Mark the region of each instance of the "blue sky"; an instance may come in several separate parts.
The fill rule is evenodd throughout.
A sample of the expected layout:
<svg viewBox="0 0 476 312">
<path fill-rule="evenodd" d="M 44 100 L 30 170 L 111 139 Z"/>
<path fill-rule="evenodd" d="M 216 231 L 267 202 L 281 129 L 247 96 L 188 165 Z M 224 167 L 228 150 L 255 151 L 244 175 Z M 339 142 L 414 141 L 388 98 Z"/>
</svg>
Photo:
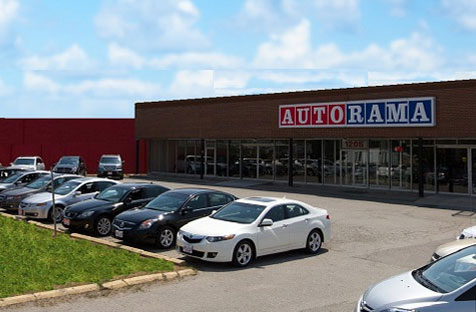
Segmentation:
<svg viewBox="0 0 476 312">
<path fill-rule="evenodd" d="M 476 1 L 472 0 L 242 0 L 103 0 L 60 1 L 56 0 L 0 0 L 0 117 L 15 118 L 58 117 L 134 117 L 133 103 L 143 101 L 205 97 L 418 82 L 476 78 Z"/>
</svg>

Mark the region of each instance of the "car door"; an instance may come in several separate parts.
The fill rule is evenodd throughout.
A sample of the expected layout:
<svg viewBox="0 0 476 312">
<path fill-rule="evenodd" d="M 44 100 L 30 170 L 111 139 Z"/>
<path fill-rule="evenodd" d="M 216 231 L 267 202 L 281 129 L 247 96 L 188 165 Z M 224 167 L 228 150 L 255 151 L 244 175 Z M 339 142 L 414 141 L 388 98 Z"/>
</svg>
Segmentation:
<svg viewBox="0 0 476 312">
<path fill-rule="evenodd" d="M 189 222 L 199 218 L 203 216 L 204 211 L 208 209 L 208 204 L 207 193 L 201 193 L 193 196 L 185 203 L 180 211 L 181 216 L 178 222 L 180 227 L 181 226 Z"/>
<path fill-rule="evenodd" d="M 261 254 L 267 254 L 275 252 L 278 252 L 287 248 L 289 244 L 289 233 L 288 222 L 285 218 L 285 210 L 283 205 L 279 205 L 270 209 L 266 214 L 261 220 L 268 219 L 273 220 L 273 225 L 269 226 L 260 226 L 257 233 L 258 246 Z"/>
<path fill-rule="evenodd" d="M 130 192 L 125 199 L 125 200 L 122 205 L 118 206 L 119 208 L 114 211 L 115 216 L 116 215 L 124 211 L 135 208 L 139 207 L 148 202 L 147 199 L 144 198 L 145 194 L 144 190 L 145 189 L 141 188 L 139 189 L 135 189 Z"/>
<path fill-rule="evenodd" d="M 303 207 L 299 205 L 290 203 L 290 204 L 284 204 L 286 216 L 286 220 L 288 221 L 288 226 L 290 234 L 290 248 L 297 247 L 301 247 L 305 246 L 306 239 L 310 231 L 309 222 L 309 211 Z"/>
<path fill-rule="evenodd" d="M 73 196 L 66 201 L 68 201 L 67 203 L 68 205 L 82 201 L 92 198 L 95 194 L 97 194 L 96 186 L 94 182 L 88 182 L 86 183 L 85 183 L 76 190 L 73 192 Z M 74 194 L 79 191 L 81 193 L 79 194 Z"/>
</svg>

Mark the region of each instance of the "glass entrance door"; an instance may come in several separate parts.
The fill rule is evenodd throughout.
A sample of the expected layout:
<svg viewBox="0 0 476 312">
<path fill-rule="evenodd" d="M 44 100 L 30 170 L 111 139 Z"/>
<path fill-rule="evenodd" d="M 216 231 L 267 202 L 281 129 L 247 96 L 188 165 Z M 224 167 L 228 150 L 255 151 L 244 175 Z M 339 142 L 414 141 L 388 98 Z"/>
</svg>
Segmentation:
<svg viewBox="0 0 476 312">
<path fill-rule="evenodd" d="M 367 167 L 368 159 L 368 150 L 342 150 L 341 158 L 342 168 L 342 184 L 347 185 L 362 186 L 366 186 L 368 183 L 368 165 Z"/>
<path fill-rule="evenodd" d="M 471 193 L 472 195 L 476 195 L 476 148 L 472 148 L 471 151 L 471 166 L 472 188 Z"/>
<path fill-rule="evenodd" d="M 205 175 L 216 175 L 215 169 L 216 157 L 216 142 L 214 141 L 206 141 L 205 158 Z"/>
<path fill-rule="evenodd" d="M 437 148 L 437 164 L 436 177 L 434 177 L 436 180 L 438 188 L 438 192 L 458 193 L 467 194 L 469 193 L 468 186 L 468 148 Z M 474 167 L 474 160 L 473 162 L 472 161 Z"/>
</svg>

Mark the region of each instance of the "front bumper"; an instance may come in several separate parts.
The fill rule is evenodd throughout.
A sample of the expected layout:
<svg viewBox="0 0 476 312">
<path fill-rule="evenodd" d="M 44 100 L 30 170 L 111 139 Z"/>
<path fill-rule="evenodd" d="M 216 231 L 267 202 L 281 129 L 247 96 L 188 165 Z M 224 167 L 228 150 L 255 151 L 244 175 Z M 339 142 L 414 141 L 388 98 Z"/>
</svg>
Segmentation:
<svg viewBox="0 0 476 312">
<path fill-rule="evenodd" d="M 182 254 L 188 256 L 195 258 L 200 259 L 211 262 L 231 262 L 233 257 L 233 251 L 236 244 L 237 243 L 236 238 L 231 240 L 216 242 L 210 242 L 204 238 L 200 242 L 196 243 L 190 243 L 184 240 L 183 234 L 179 233 L 177 236 L 176 245 L 177 251 Z M 192 247 L 192 253 L 186 252 L 184 251 L 184 247 Z"/>
<path fill-rule="evenodd" d="M 116 170 L 118 169 L 112 170 L 99 170 L 98 168 L 97 175 L 99 177 L 108 177 L 123 178 L 124 174 L 123 170 Z"/>
<path fill-rule="evenodd" d="M 18 199 L 6 199 L 0 202 L 0 207 L 9 211 L 17 211 L 22 198 Z"/>
<path fill-rule="evenodd" d="M 135 228 L 121 227 L 114 223 L 113 226 L 112 237 L 125 241 L 130 241 L 139 243 L 154 244 L 156 243 L 156 229 L 154 228 L 140 230 L 137 225 Z"/>
<path fill-rule="evenodd" d="M 49 206 L 41 207 L 36 207 L 32 206 L 34 207 L 19 207 L 18 210 L 18 214 L 33 219 L 47 219 L 48 217 L 48 213 L 50 208 Z"/>
<path fill-rule="evenodd" d="M 83 219 L 79 218 L 70 218 L 66 216 L 65 216 L 62 221 L 62 225 L 66 228 L 80 230 L 93 231 L 94 227 L 94 223 L 93 219 L 87 218 Z"/>
</svg>

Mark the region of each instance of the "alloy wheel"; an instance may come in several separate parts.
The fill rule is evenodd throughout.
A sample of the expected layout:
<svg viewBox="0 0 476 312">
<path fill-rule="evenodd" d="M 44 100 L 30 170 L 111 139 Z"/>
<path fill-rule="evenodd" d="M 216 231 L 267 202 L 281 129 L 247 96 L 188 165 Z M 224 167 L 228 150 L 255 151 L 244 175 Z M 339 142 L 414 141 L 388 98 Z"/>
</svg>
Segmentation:
<svg viewBox="0 0 476 312">
<path fill-rule="evenodd" d="M 112 226 L 111 221 L 110 219 L 106 217 L 103 217 L 99 219 L 96 226 L 97 231 L 100 235 L 105 236 L 109 234 L 111 230 Z"/>
<path fill-rule="evenodd" d="M 160 238 L 159 236 L 160 243 L 162 246 L 162 247 L 166 248 L 170 247 L 173 243 L 174 239 L 174 235 L 173 231 L 167 228 L 160 232 Z"/>
<path fill-rule="evenodd" d="M 314 231 L 309 236 L 308 243 L 308 247 L 311 252 L 316 252 L 320 249 L 322 242 L 320 234 L 318 232 Z"/>
<path fill-rule="evenodd" d="M 236 260 L 241 266 L 245 266 L 251 261 L 252 257 L 252 250 L 251 246 L 247 243 L 242 243 L 238 248 L 236 254 Z"/>
</svg>

